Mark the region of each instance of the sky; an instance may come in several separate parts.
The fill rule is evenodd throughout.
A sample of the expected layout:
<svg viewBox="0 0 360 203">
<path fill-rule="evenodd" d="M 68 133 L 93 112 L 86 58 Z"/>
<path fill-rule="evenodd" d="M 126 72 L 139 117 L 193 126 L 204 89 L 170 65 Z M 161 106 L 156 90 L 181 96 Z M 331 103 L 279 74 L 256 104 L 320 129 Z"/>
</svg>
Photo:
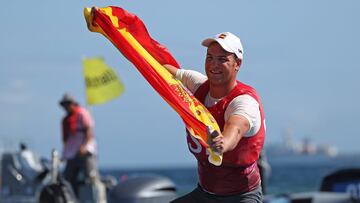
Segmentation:
<svg viewBox="0 0 360 203">
<path fill-rule="evenodd" d="M 64 113 L 57 103 L 65 92 L 71 93 L 85 106 L 85 91 L 81 60 L 85 57 L 103 57 L 108 65 L 114 68 L 125 85 L 125 92 L 118 98 L 103 105 L 88 106 L 96 122 L 95 133 L 98 144 L 98 159 L 100 167 L 151 167 L 196 166 L 195 160 L 187 149 L 184 126 L 179 116 L 162 99 L 136 70 L 105 37 L 88 31 L 83 15 L 83 7 L 105 7 L 111 5 L 121 7 L 140 17 L 146 25 L 152 37 L 167 47 L 183 68 L 193 69 L 203 73 L 206 49 L 199 44 L 202 40 L 228 30 L 241 38 L 244 48 L 244 60 L 238 76 L 239 80 L 256 88 L 261 98 L 265 111 L 267 128 L 266 145 L 281 142 L 285 131 L 290 129 L 294 140 L 302 141 L 307 136 L 315 143 L 336 146 L 341 153 L 359 152 L 360 137 L 356 127 L 359 121 L 360 105 L 360 25 L 360 2 L 356 0 L 336 1 L 332 0 L 274 1 L 256 1 L 246 0 L 220 1 L 194 0 L 172 1 L 149 0 L 117 1 L 70 0 L 58 1 L 27 1 L 14 0 L 2 2 L 0 35 L 0 147 L 4 150 L 15 150 L 20 142 L 26 142 L 30 148 L 41 156 L 50 157 L 51 149 L 62 150 L 60 123 Z"/>
</svg>

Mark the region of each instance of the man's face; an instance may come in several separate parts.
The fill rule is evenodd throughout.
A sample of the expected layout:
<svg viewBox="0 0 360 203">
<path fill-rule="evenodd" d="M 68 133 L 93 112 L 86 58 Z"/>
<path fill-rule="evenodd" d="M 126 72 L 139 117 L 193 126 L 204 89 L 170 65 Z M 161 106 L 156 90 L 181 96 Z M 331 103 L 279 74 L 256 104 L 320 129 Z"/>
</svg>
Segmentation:
<svg viewBox="0 0 360 203">
<path fill-rule="evenodd" d="M 73 104 L 71 103 L 66 103 L 62 105 L 62 106 L 67 113 L 71 113 L 73 110 Z"/>
<path fill-rule="evenodd" d="M 214 42 L 208 47 L 207 54 L 205 62 L 205 70 L 211 85 L 227 85 L 236 81 L 236 76 L 238 69 L 239 71 L 241 60 L 236 59 L 235 55 L 224 50 L 219 44 Z"/>
</svg>

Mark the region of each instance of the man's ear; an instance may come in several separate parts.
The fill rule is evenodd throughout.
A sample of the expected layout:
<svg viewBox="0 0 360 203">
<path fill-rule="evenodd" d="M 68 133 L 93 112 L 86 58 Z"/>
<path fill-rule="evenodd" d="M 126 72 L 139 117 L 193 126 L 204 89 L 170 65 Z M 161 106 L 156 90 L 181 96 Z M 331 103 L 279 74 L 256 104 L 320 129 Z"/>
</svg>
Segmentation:
<svg viewBox="0 0 360 203">
<path fill-rule="evenodd" d="M 242 63 L 242 60 L 240 59 L 236 59 L 237 66 L 235 70 L 238 71 L 239 71 L 240 67 Z"/>
</svg>

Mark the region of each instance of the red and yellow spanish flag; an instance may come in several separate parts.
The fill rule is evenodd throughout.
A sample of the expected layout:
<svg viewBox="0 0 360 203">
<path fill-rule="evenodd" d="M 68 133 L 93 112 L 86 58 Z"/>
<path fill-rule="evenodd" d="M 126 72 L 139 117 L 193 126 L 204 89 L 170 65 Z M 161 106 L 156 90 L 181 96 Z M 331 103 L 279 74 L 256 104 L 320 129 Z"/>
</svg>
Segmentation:
<svg viewBox="0 0 360 203">
<path fill-rule="evenodd" d="M 93 32 L 97 32 L 102 34 L 111 41 L 126 58 L 135 65 L 138 70 L 150 84 L 161 96 L 181 117 L 190 133 L 199 140 L 202 145 L 209 151 L 209 161 L 215 165 L 221 165 L 222 159 L 222 155 L 214 152 L 209 148 L 207 140 L 208 139 L 207 126 L 215 130 L 220 131 L 218 124 L 209 111 L 177 80 L 163 67 L 163 64 L 170 64 L 179 68 L 179 65 L 166 48 L 153 39 L 151 37 L 141 19 L 121 8 L 111 6 L 103 8 L 84 8 L 84 14 L 89 30 Z"/>
</svg>

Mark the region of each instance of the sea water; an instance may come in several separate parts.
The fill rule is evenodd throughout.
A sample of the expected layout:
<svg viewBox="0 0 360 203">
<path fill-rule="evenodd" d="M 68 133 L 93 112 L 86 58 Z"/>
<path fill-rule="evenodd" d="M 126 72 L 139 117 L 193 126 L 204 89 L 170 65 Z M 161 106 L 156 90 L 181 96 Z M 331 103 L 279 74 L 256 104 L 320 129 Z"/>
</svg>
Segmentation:
<svg viewBox="0 0 360 203">
<path fill-rule="evenodd" d="M 271 168 L 270 176 L 267 182 L 267 193 L 276 195 L 297 192 L 306 192 L 319 190 L 321 183 L 323 177 L 337 170 L 355 167 L 360 167 L 360 155 L 345 155 L 336 157 L 314 156 L 307 155 L 305 156 L 292 156 L 272 157 L 268 157 Z M 101 175 L 111 175 L 120 181 L 128 176 L 153 174 L 167 177 L 173 181 L 176 185 L 178 194 L 180 195 L 189 192 L 197 186 L 197 171 L 196 167 L 186 167 L 158 168 L 139 169 L 101 169 Z"/>
</svg>

